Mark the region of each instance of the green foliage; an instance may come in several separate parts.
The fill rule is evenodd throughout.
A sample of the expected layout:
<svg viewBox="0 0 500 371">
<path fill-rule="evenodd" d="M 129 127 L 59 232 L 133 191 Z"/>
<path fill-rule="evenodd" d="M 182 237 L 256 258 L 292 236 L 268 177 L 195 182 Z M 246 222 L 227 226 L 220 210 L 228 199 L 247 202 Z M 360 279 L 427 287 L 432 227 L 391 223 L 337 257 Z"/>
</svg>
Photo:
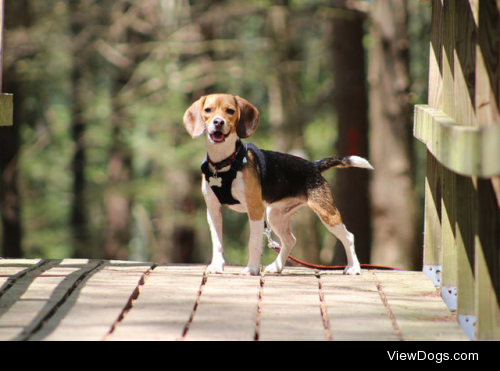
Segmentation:
<svg viewBox="0 0 500 371">
<path fill-rule="evenodd" d="M 23 249 L 27 257 L 59 258 L 72 256 L 75 252 L 69 224 L 73 194 L 72 158 L 76 147 L 70 133 L 72 114 L 72 67 L 75 62 L 84 67 L 84 108 L 85 133 L 82 143 L 86 151 L 85 178 L 85 212 L 88 217 L 89 240 L 88 257 L 101 256 L 106 238 L 107 213 L 106 198 L 111 191 L 109 173 L 111 149 L 114 145 L 112 120 L 116 101 L 124 105 L 123 119 L 120 123 L 120 142 L 132 155 L 132 177 L 119 188 L 131 201 L 132 235 L 129 243 L 132 258 L 174 260 L 176 248 L 174 240 L 175 231 L 179 226 L 192 228 L 195 234 L 194 259 L 202 263 L 209 262 L 211 249 L 204 203 L 199 188 L 201 178 L 199 168 L 204 156 L 204 140 L 192 140 L 182 126 L 182 116 L 189 105 L 202 94 L 224 92 L 244 96 L 261 111 L 261 125 L 252 141 L 263 148 L 275 149 L 278 137 L 292 130 L 292 122 L 285 121 L 281 134 L 276 134 L 271 123 L 270 89 L 274 81 L 294 81 L 292 85 L 280 84 L 281 94 L 293 97 L 284 104 L 287 111 L 292 101 L 303 115 L 297 124 L 299 141 L 289 141 L 292 148 L 304 151 L 311 160 L 332 155 L 336 137 L 336 124 L 331 95 L 334 84 L 330 68 L 327 19 L 315 11 L 329 2 L 296 0 L 291 1 L 285 31 L 288 38 L 287 50 L 282 53 L 271 18 L 272 0 L 247 0 L 223 13 L 213 2 L 182 1 L 127 0 L 135 17 L 112 20 L 121 0 L 97 1 L 81 1 L 81 12 L 73 15 L 67 1 L 41 1 L 29 0 L 29 25 L 8 18 L 21 16 L 7 13 L 7 37 L 15 38 L 25 33 L 35 51 L 13 62 L 18 82 L 25 87 L 24 116 L 21 124 L 20 185 L 22 197 L 24 238 Z M 228 264 L 245 264 L 248 233 L 247 217 L 227 211 L 224 215 Z M 116 65 L 114 57 L 131 58 L 136 50 L 140 51 L 133 61 L 131 77 L 117 94 L 112 91 L 121 67 Z M 126 25 L 129 33 L 141 40 L 133 45 L 117 41 L 110 36 L 131 19 L 136 21 Z M 82 18 L 85 26 L 79 35 L 71 35 L 71 21 Z M 15 0 L 7 0 L 7 11 L 16 11 Z M 18 49 L 9 45 L 5 53 L 18 53 Z M 420 101 L 424 93 L 421 83 L 417 97 Z M 266 253 L 265 259 L 270 260 L 274 253 Z M 417 60 L 414 65 L 424 65 L 425 61 Z"/>
</svg>

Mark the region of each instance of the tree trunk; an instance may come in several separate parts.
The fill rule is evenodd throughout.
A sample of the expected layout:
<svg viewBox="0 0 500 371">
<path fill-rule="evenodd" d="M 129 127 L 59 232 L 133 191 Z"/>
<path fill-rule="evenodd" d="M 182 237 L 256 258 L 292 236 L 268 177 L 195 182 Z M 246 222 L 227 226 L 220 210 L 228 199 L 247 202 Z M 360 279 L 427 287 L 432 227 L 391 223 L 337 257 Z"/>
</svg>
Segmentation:
<svg viewBox="0 0 500 371">
<path fill-rule="evenodd" d="M 272 0 L 267 17 L 267 34 L 273 45 L 269 54 L 271 73 L 268 79 L 269 115 L 273 150 L 280 152 L 289 153 L 302 157 L 308 157 L 303 150 L 304 126 L 308 121 L 306 105 L 301 96 L 297 78 L 292 66 L 296 52 L 294 36 L 297 34 L 293 28 L 294 15 L 289 0 Z M 320 248 L 318 238 L 317 227 L 320 223 L 316 215 L 309 208 L 304 208 L 293 217 L 292 232 L 296 236 L 297 242 L 292 254 L 302 260 L 313 263 L 320 263 Z"/>
<path fill-rule="evenodd" d="M 3 92 L 14 94 L 14 123 L 12 127 L 0 127 L 0 209 L 2 220 L 2 249 L 0 256 L 16 258 L 22 257 L 22 231 L 21 208 L 21 199 L 18 186 L 18 163 L 20 144 L 20 127 L 25 117 L 23 108 L 26 95 L 19 76 L 15 70 L 15 59 L 10 64 L 4 66 L 3 77 Z M 26 0 L 7 0 L 4 5 L 5 17 L 5 29 L 28 29 L 34 21 Z M 6 42 L 3 47 L 8 47 Z M 26 53 L 31 55 L 31 50 Z"/>
<path fill-rule="evenodd" d="M 370 137 L 371 151 L 371 160 L 374 167 L 372 187 L 373 235 L 372 263 L 389 265 L 407 269 L 419 269 L 421 249 L 418 244 L 417 229 L 416 204 L 413 190 L 412 125 L 412 114 L 409 99 L 410 80 L 409 75 L 409 43 L 407 37 L 407 20 L 408 16 L 406 0 L 375 0 L 372 15 L 373 19 L 372 34 L 374 44 L 371 50 L 369 80 L 371 87 L 370 91 L 371 133 Z"/>
<path fill-rule="evenodd" d="M 350 11 L 351 16 L 338 18 L 333 21 L 333 36 L 332 45 L 333 69 L 335 85 L 334 102 L 338 120 L 338 139 L 336 145 L 336 156 L 356 155 L 367 158 L 369 154 L 368 141 L 368 108 L 365 65 L 365 52 L 363 44 L 365 16 L 357 11 Z M 371 236 L 371 218 L 369 194 L 369 186 L 370 172 L 365 169 L 338 170 L 336 175 L 335 196 L 337 205 L 341 213 L 343 221 L 350 232 L 355 235 L 356 251 L 361 263 L 366 263 L 370 262 Z M 347 263 L 344 248 L 340 242 L 336 246 L 333 264 L 340 265 Z"/>
<path fill-rule="evenodd" d="M 131 129 L 132 123 L 128 116 L 123 96 L 138 64 L 137 45 L 138 38 L 130 28 L 130 24 L 123 21 L 123 17 L 133 4 L 125 0 L 119 2 L 112 10 L 111 19 L 112 23 L 110 29 L 109 40 L 110 44 L 118 44 L 127 45 L 127 49 L 124 54 L 129 62 L 122 65 L 116 66 L 115 75 L 111 81 L 112 105 L 111 125 L 112 129 L 111 138 L 111 146 L 108 165 L 108 187 L 105 197 L 105 202 L 107 218 L 107 226 L 105 236 L 105 259 L 128 259 L 129 253 L 129 243 L 131 238 L 132 204 L 131 184 L 132 176 L 132 162 L 133 156 L 132 151 L 124 137 L 127 129 Z"/>
<path fill-rule="evenodd" d="M 72 92 L 72 97 L 71 132 L 74 143 L 74 153 L 72 162 L 73 180 L 73 196 L 71 210 L 71 218 L 70 222 L 74 248 L 74 257 L 79 258 L 87 257 L 90 252 L 88 248 L 90 245 L 90 235 L 88 227 L 88 219 L 85 196 L 86 185 L 85 176 L 86 159 L 85 136 L 85 129 L 86 127 L 83 116 L 83 112 L 85 105 L 85 100 L 84 93 L 85 87 L 84 76 L 87 69 L 88 59 L 82 51 L 81 45 L 77 45 L 76 42 L 85 25 L 83 19 L 84 11 L 81 7 L 81 1 L 77 0 L 69 0 L 70 13 L 72 17 L 71 22 L 71 30 L 74 41 L 73 45 L 78 48 L 73 53 L 73 61 L 71 74 Z"/>
<path fill-rule="evenodd" d="M 107 216 L 106 245 L 105 247 L 106 259 L 127 259 L 129 254 L 129 243 L 131 238 L 132 206 L 131 181 L 132 181 L 132 164 L 133 156 L 132 151 L 124 138 L 125 134 L 125 128 L 129 128 L 132 124 L 127 114 L 126 109 L 120 97 L 120 95 L 132 76 L 135 65 L 117 71 L 117 76 L 113 82 L 113 95 L 111 124 L 112 126 L 110 155 L 108 165 L 108 188 L 105 201 Z"/>
<path fill-rule="evenodd" d="M 21 250 L 22 238 L 21 203 L 18 185 L 18 163 L 20 143 L 19 131 L 23 115 L 22 111 L 24 94 L 19 82 L 17 74 L 11 69 L 6 71 L 3 85 L 6 92 L 13 93 L 15 97 L 14 112 L 14 124 L 10 127 L 0 127 L 0 199 L 2 222 L 2 249 L 0 256 L 11 258 L 18 258 L 22 257 L 22 248 Z"/>
</svg>

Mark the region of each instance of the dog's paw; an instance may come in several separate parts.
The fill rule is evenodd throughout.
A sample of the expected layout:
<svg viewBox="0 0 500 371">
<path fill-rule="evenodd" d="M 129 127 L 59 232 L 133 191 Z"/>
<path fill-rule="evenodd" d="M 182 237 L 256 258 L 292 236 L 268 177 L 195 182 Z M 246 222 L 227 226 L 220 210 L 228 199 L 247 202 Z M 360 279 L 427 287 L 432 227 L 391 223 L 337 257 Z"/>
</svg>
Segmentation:
<svg viewBox="0 0 500 371">
<path fill-rule="evenodd" d="M 354 265 L 352 266 L 347 266 L 344 271 L 344 275 L 361 275 L 361 269 L 359 265 Z"/>
<path fill-rule="evenodd" d="M 248 266 L 241 271 L 240 274 L 246 276 L 256 276 L 260 275 L 260 265 L 258 266 Z"/>
<path fill-rule="evenodd" d="M 267 266 L 264 271 L 265 274 L 281 274 L 282 270 L 282 268 L 278 266 L 279 265 L 275 262 L 273 262 L 273 263 Z"/>
<path fill-rule="evenodd" d="M 220 263 L 213 263 L 208 266 L 206 270 L 206 273 L 211 274 L 220 274 L 224 273 L 224 266 L 225 266 L 224 262 Z"/>
</svg>

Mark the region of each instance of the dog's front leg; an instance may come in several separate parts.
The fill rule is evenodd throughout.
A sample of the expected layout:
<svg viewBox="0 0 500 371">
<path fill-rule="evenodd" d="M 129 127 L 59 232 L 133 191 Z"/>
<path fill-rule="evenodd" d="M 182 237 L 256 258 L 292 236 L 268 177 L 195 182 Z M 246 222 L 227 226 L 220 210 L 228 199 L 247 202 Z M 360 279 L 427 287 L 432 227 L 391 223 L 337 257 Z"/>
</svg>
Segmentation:
<svg viewBox="0 0 500 371">
<path fill-rule="evenodd" d="M 221 209 L 221 205 L 217 199 L 211 188 L 206 185 L 204 181 L 203 190 L 203 194 L 204 194 L 207 206 L 207 219 L 210 229 L 212 240 L 212 246 L 213 252 L 211 264 L 207 268 L 207 273 L 216 273 L 220 274 L 224 272 L 225 261 L 223 255 L 224 252 L 222 240 L 223 230 L 223 222 Z"/>
<path fill-rule="evenodd" d="M 250 275 L 255 276 L 260 274 L 260 263 L 262 255 L 262 249 L 264 229 L 264 217 L 260 220 L 250 220 L 250 226 L 249 253 L 249 261 L 247 267 L 242 270 L 241 275 Z"/>
</svg>

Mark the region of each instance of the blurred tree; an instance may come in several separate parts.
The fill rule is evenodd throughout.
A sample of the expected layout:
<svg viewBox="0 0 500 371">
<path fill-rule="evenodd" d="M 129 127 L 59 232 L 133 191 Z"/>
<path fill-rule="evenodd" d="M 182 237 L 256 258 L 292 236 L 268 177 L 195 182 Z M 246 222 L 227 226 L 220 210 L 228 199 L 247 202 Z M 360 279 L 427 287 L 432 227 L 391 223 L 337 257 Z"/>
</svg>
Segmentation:
<svg viewBox="0 0 500 371">
<path fill-rule="evenodd" d="M 140 63 L 146 59 L 147 53 L 142 52 L 143 44 L 153 40 L 157 18 L 154 12 L 155 8 L 151 1 L 120 0 L 115 2 L 111 8 L 109 29 L 105 40 L 101 39 L 99 44 L 103 53 L 114 66 L 115 70 L 111 83 L 111 145 L 108 166 L 108 185 L 105 200 L 107 216 L 107 225 L 105 237 L 105 255 L 107 259 L 127 259 L 129 255 L 129 245 L 131 237 L 133 193 L 130 188 L 133 175 L 133 151 L 127 139 L 127 132 L 133 132 L 135 124 L 133 114 L 128 111 L 130 105 L 129 94 L 134 95 L 137 88 L 142 82 L 141 76 L 136 76 Z"/>
<path fill-rule="evenodd" d="M 87 163 L 87 154 L 85 138 L 86 126 L 84 112 L 86 105 L 88 90 L 90 55 L 92 51 L 90 47 L 95 37 L 92 31 L 92 15 L 91 8 L 94 4 L 92 0 L 68 0 L 71 35 L 72 56 L 71 75 L 71 132 L 74 143 L 74 152 L 72 161 L 73 181 L 73 193 L 70 224 L 72 231 L 72 237 L 74 248 L 74 256 L 78 258 L 88 256 L 88 247 L 92 242 L 88 222 L 88 205 L 86 197 L 87 184 L 85 174 Z"/>
<path fill-rule="evenodd" d="M 421 262 L 421 248 L 418 244 L 417 227 L 417 212 L 414 194 L 413 179 L 414 160 L 412 150 L 412 111 L 410 103 L 409 44 L 407 31 L 408 17 L 407 0 L 375 0 L 372 13 L 372 31 L 373 44 L 370 54 L 370 73 L 369 71 L 371 125 L 370 130 L 371 158 L 374 169 L 372 186 L 373 228 L 373 237 L 372 260 L 375 264 L 393 265 L 405 269 L 419 269 Z"/>
<path fill-rule="evenodd" d="M 368 114 L 368 104 L 366 76 L 365 49 L 363 43 L 365 35 L 365 22 L 367 14 L 354 9 L 347 9 L 348 1 L 338 2 L 337 14 L 333 18 L 332 39 L 331 46 L 333 63 L 331 67 L 335 83 L 334 97 L 333 101 L 337 115 L 338 123 L 338 136 L 335 147 L 337 156 L 357 155 L 369 159 L 368 135 L 369 131 Z M 363 169 L 340 170 L 336 177 L 335 192 L 335 198 L 343 219 L 349 231 L 355 235 L 357 255 L 361 263 L 370 263 L 371 237 L 371 217 L 369 191 L 370 172 Z M 341 243 L 337 243 L 334 259 L 334 265 L 341 265 L 346 264 L 344 249 Z"/>
<path fill-rule="evenodd" d="M 60 258 L 70 256 L 145 259 L 163 262 L 208 262 L 211 247 L 204 202 L 199 190 L 204 140 L 193 141 L 184 130 L 181 120 L 185 109 L 203 94 L 225 92 L 243 96 L 260 109 L 261 125 L 251 140 L 261 148 L 295 153 L 313 160 L 330 155 L 360 154 L 365 157 L 364 124 L 366 97 L 362 80 L 364 37 L 359 9 L 367 11 L 368 2 L 336 0 L 247 0 L 235 3 L 227 0 L 44 0 L 7 0 L 6 68 L 6 91 L 15 93 L 16 127 L 0 131 L 2 182 L 1 199 L 4 246 L 13 246 L 19 256 Z M 332 184 L 338 182 L 334 191 L 348 227 L 355 232 L 360 256 L 369 233 L 354 229 L 364 224 L 366 212 L 356 206 L 365 196 L 353 187 L 363 188 L 366 179 L 357 178 L 356 169 L 324 174 Z M 331 263 L 333 239 L 313 214 L 304 209 L 294 220 L 294 231 L 299 239 L 294 254 L 305 261 Z M 246 216 L 228 212 L 224 214 L 226 250 L 230 264 L 246 264 L 248 229 Z M 373 88 L 384 73 L 376 70 Z M 371 143 L 377 150 L 379 138 L 372 137 Z M 392 17 L 394 8 L 387 8 L 385 17 Z M 407 117 L 409 109 L 393 113 Z M 378 57 L 369 61 L 379 65 Z M 389 81 L 400 78 L 388 75 Z M 378 95 L 389 96 L 384 90 Z"/>
<path fill-rule="evenodd" d="M 224 24 L 225 19 L 228 15 L 225 11 L 226 0 L 206 0 L 201 2 L 197 1 L 191 1 L 191 20 L 196 29 L 191 36 L 208 46 L 201 55 L 185 56 L 187 64 L 195 63 L 199 65 L 200 69 L 206 69 L 208 75 L 205 82 L 195 86 L 190 95 L 190 104 L 205 95 L 217 93 L 215 81 L 211 77 L 221 57 L 214 46 L 214 42 Z M 170 260 L 176 263 L 193 263 L 197 261 L 196 246 L 197 225 L 191 222 L 196 213 L 196 206 L 193 202 L 193 187 L 176 188 L 171 191 L 175 194 L 174 206 L 177 213 L 184 217 L 173 220 L 171 239 L 173 244 Z M 200 171 L 178 171 L 178 169 L 170 169 L 170 174 L 175 175 L 177 184 L 196 184 L 195 179 L 200 179 Z M 202 158 L 200 156 L 200 166 Z"/>
<path fill-rule="evenodd" d="M 18 184 L 20 137 L 20 129 L 25 117 L 23 113 L 26 92 L 15 68 L 15 63 L 25 58 L 32 58 L 38 49 L 32 46 L 28 35 L 28 30 L 32 25 L 33 19 L 27 0 L 7 0 L 5 4 L 5 11 L 8 15 L 5 20 L 5 29 L 15 32 L 14 37 L 21 47 L 17 53 L 10 55 L 12 48 L 12 38 L 5 42 L 3 91 L 13 93 L 15 97 L 14 112 L 14 125 L 10 127 L 0 127 L 0 199 L 2 223 L 2 250 L 0 255 L 7 257 L 22 257 L 22 228 L 20 191 Z"/>
<path fill-rule="evenodd" d="M 6 257 L 22 257 L 22 251 L 21 249 L 22 237 L 21 203 L 18 184 L 18 159 L 20 142 L 19 135 L 22 113 L 21 110 L 23 106 L 24 93 L 15 80 L 15 74 L 11 68 L 7 68 L 3 86 L 6 92 L 15 94 L 16 98 L 14 108 L 14 116 L 15 118 L 13 127 L 0 127 L 0 174 L 1 178 L 0 185 L 0 199 L 2 222 L 2 249 L 0 255 Z"/>
</svg>

